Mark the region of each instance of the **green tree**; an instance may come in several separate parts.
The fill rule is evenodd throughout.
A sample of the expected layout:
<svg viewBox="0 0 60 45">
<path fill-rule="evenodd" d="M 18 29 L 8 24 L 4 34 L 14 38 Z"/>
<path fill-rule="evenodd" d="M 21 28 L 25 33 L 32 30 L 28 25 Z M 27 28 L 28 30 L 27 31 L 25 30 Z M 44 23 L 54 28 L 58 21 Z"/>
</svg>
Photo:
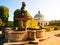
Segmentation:
<svg viewBox="0 0 60 45">
<path fill-rule="evenodd" d="M 6 27 L 7 25 L 9 14 L 9 9 L 5 6 L 0 6 L 0 19 L 2 19 L 2 23 L 3 22 Z M 2 25 L 0 25 L 0 26 L 4 26 Z"/>
<path fill-rule="evenodd" d="M 9 14 L 9 9 L 8 8 L 4 6 L 0 6 L 0 18 L 8 18 Z"/>
<path fill-rule="evenodd" d="M 51 20 L 49 24 L 49 25 L 56 26 L 60 26 L 60 20 Z"/>
<path fill-rule="evenodd" d="M 5 26 L 5 22 L 4 24 L 1 18 L 0 19 L 0 26 Z"/>
<path fill-rule="evenodd" d="M 14 16 L 19 16 L 21 14 L 21 10 L 20 9 L 16 9 L 14 12 Z"/>
<path fill-rule="evenodd" d="M 13 21 L 8 21 L 8 26 L 14 26 L 13 23 Z"/>
<path fill-rule="evenodd" d="M 18 21 L 16 19 L 15 21 L 15 17 L 19 17 L 21 11 L 19 10 L 21 9 L 17 9 L 14 11 L 14 26 L 17 26 L 18 25 Z"/>
</svg>

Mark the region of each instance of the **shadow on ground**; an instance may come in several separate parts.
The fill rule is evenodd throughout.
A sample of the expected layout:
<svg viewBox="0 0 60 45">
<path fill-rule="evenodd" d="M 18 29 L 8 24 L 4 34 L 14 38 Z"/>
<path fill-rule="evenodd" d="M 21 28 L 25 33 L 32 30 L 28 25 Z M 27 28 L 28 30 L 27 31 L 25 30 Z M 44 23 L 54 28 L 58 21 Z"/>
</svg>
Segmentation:
<svg viewBox="0 0 60 45">
<path fill-rule="evenodd" d="M 53 36 L 60 37 L 60 34 L 57 34 Z"/>
</svg>

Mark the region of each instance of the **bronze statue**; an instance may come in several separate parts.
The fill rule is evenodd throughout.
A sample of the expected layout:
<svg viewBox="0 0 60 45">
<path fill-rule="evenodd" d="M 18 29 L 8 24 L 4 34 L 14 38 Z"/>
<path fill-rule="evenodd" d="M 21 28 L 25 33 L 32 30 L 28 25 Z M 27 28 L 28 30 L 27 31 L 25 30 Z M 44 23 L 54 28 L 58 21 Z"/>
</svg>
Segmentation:
<svg viewBox="0 0 60 45">
<path fill-rule="evenodd" d="M 31 19 L 31 15 L 29 14 L 27 10 L 25 10 L 26 5 L 25 2 L 22 2 L 22 6 L 20 10 L 21 10 L 20 13 L 21 14 L 17 17 L 15 17 L 15 20 L 17 20 L 19 25 L 18 26 L 18 30 L 27 30 L 26 24 L 27 20 L 30 20 Z M 27 13 L 28 13 L 28 14 L 27 15 Z"/>
<path fill-rule="evenodd" d="M 25 2 L 22 2 L 21 12 L 21 16 L 20 14 L 21 18 L 25 17 L 25 6 L 26 6 Z"/>
</svg>

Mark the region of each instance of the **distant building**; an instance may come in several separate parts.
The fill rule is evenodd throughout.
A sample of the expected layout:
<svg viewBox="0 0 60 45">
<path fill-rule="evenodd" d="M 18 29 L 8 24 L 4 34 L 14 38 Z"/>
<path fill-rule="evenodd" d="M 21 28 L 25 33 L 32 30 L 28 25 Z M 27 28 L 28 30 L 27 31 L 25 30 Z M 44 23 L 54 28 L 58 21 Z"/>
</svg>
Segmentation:
<svg viewBox="0 0 60 45">
<path fill-rule="evenodd" d="M 38 12 L 39 13 L 35 15 L 34 18 L 38 23 L 38 26 L 42 26 L 49 25 L 49 21 L 47 21 L 44 19 L 44 15 L 41 14 L 39 10 Z"/>
</svg>

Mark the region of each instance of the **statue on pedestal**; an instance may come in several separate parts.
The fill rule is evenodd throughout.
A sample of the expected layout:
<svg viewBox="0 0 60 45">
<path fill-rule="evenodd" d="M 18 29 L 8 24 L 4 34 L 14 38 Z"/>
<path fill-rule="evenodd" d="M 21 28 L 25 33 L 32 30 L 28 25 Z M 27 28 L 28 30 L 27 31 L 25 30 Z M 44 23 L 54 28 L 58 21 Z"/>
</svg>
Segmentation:
<svg viewBox="0 0 60 45">
<path fill-rule="evenodd" d="M 26 24 L 27 20 L 30 20 L 31 19 L 31 15 L 29 14 L 27 10 L 25 10 L 26 5 L 25 2 L 22 2 L 22 6 L 20 10 L 18 11 L 20 11 L 18 16 L 16 16 L 18 15 L 14 16 L 14 21 L 15 19 L 18 23 L 18 24 L 17 27 L 18 25 L 18 30 L 27 30 Z M 15 24 L 14 23 L 14 25 L 15 25 Z"/>
</svg>

